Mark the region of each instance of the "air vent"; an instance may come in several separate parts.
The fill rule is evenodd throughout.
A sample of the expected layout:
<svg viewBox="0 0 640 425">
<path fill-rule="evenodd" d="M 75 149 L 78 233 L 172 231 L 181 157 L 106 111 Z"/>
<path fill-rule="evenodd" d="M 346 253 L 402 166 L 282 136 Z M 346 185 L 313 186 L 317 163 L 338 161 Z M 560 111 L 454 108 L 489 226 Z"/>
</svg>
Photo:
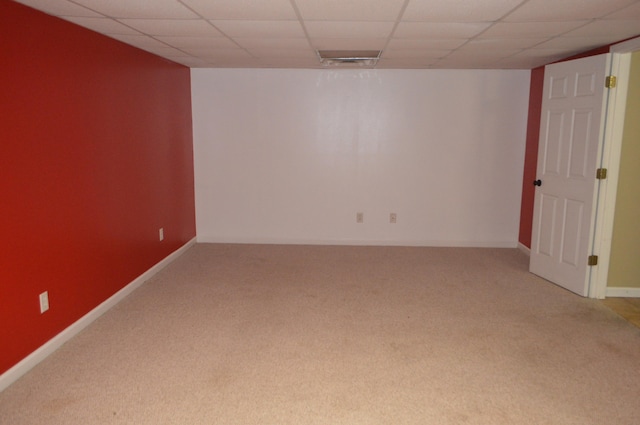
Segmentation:
<svg viewBox="0 0 640 425">
<path fill-rule="evenodd" d="M 377 50 L 319 50 L 317 52 L 323 66 L 332 67 L 374 67 L 380 57 L 381 51 Z"/>
</svg>

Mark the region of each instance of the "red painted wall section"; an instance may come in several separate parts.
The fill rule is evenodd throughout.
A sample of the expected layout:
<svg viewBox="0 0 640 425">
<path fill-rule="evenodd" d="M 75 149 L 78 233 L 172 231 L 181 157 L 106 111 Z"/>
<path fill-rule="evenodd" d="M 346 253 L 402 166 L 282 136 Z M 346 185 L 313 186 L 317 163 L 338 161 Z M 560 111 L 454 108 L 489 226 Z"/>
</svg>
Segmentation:
<svg viewBox="0 0 640 425">
<path fill-rule="evenodd" d="M 533 184 L 536 175 L 538 148 L 541 107 L 543 90 L 544 74 L 544 67 L 540 67 L 532 70 L 531 74 L 530 87 L 528 121 L 526 139 L 525 158 L 523 180 L 519 237 L 519 242 L 527 247 L 531 248 L 531 239 L 533 216 L 533 210 L 535 190 Z"/>
<path fill-rule="evenodd" d="M 0 182 L 0 236 L 0 373 L 4 372 L 195 236 L 193 161 L 189 69 L 72 24 L 9 1 L 0 0 Z M 40 315 L 38 295 L 45 290 L 49 292 L 50 310 Z M 164 227 L 165 240 L 160 243 L 158 231 Z"/>
<path fill-rule="evenodd" d="M 519 235 L 519 243 L 531 249 L 532 229 L 533 219 L 534 197 L 535 193 L 533 183 L 536 174 L 539 136 L 539 130 L 541 119 L 542 94 L 543 90 L 544 74 L 544 67 L 540 67 L 532 70 L 530 86 L 529 110 L 525 154 L 525 162 L 524 166 Z M 576 59 L 584 57 L 592 56 L 609 52 L 611 46 L 618 43 L 609 44 L 562 60 L 564 61 Z"/>
</svg>

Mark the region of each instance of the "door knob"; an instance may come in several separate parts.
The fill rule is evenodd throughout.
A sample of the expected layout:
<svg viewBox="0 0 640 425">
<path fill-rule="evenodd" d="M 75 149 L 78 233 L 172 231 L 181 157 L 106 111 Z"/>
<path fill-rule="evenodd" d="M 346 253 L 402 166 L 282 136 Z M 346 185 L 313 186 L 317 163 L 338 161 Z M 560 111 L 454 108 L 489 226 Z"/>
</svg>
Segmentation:
<svg viewBox="0 0 640 425">
<path fill-rule="evenodd" d="M 536 179 L 533 183 L 534 186 L 541 186 L 542 182 L 539 178 L 537 181 Z"/>
</svg>

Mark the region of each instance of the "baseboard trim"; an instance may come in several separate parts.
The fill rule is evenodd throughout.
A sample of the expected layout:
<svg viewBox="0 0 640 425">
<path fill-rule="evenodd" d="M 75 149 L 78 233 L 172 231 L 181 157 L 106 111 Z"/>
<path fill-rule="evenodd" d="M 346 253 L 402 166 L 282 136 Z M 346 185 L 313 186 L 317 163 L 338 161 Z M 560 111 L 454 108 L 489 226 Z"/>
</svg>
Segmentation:
<svg viewBox="0 0 640 425">
<path fill-rule="evenodd" d="M 198 236 L 198 243 L 229 244 L 246 244 L 269 245 L 306 245 L 339 246 L 390 246 L 413 247 L 449 247 L 472 248 L 516 248 L 518 244 L 514 241 L 456 241 L 434 240 L 376 240 L 338 239 L 287 239 L 265 238 L 235 238 Z"/>
<path fill-rule="evenodd" d="M 525 254 L 530 257 L 531 249 L 526 246 L 523 244 L 519 242 L 518 243 L 518 249 Z"/>
<path fill-rule="evenodd" d="M 605 297 L 619 297 L 636 298 L 640 298 L 640 288 L 628 287 L 607 287 Z"/>
<path fill-rule="evenodd" d="M 166 257 L 123 288 L 58 334 L 0 376 L 0 392 L 4 390 L 72 338 L 98 318 L 134 291 L 144 283 L 185 252 L 189 248 L 197 242 L 195 237 L 188 242 Z"/>
</svg>

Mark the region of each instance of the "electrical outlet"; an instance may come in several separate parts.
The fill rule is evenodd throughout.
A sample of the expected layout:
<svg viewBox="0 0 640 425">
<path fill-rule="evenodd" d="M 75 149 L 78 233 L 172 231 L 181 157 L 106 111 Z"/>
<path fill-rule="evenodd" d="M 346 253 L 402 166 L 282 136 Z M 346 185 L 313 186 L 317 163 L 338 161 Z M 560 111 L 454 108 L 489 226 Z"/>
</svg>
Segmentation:
<svg viewBox="0 0 640 425">
<path fill-rule="evenodd" d="M 395 213 L 390 213 L 390 223 L 393 224 L 397 223 L 397 214 Z"/>
<path fill-rule="evenodd" d="M 162 241 L 164 240 L 164 230 L 165 229 L 161 228 L 159 230 L 159 240 Z"/>
<path fill-rule="evenodd" d="M 41 314 L 45 312 L 49 309 L 49 304 L 48 291 L 45 291 L 39 295 L 40 307 L 40 312 Z"/>
<path fill-rule="evenodd" d="M 363 215 L 365 215 L 361 212 L 358 212 L 356 215 L 356 223 L 363 223 Z"/>
</svg>

